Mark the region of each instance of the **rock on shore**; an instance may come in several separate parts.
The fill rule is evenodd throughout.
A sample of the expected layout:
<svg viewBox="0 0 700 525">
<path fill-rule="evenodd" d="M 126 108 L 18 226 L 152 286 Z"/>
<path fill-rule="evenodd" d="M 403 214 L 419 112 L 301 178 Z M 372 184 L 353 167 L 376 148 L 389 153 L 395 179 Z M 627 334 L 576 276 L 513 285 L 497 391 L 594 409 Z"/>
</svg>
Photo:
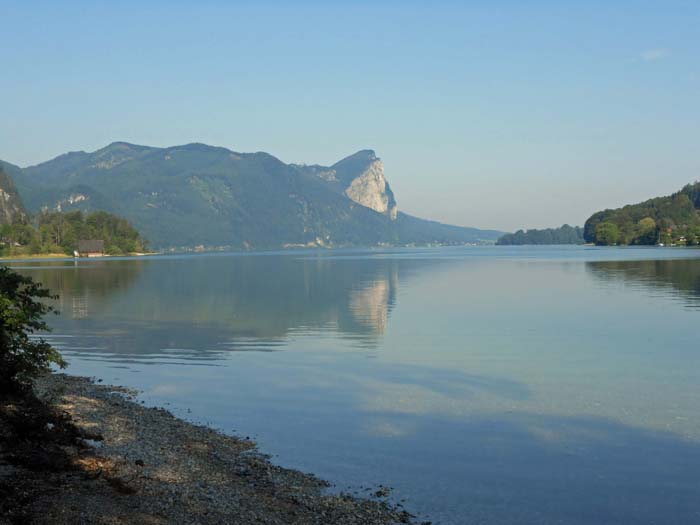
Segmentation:
<svg viewBox="0 0 700 525">
<path fill-rule="evenodd" d="M 141 406 L 132 400 L 134 393 L 121 388 L 99 385 L 86 378 L 54 374 L 41 378 L 35 388 L 39 399 L 48 400 L 52 409 L 33 439 L 53 440 L 53 448 L 46 448 L 36 441 L 30 454 L 13 454 L 11 450 L 0 450 L 0 498 L 5 497 L 0 524 L 17 522 L 69 524 L 229 524 L 233 523 L 298 524 L 376 524 L 409 523 L 411 516 L 382 502 L 324 493 L 326 483 L 311 475 L 273 465 L 251 442 L 223 435 L 209 428 L 191 424 L 176 418 L 165 410 Z M 61 461 L 52 458 L 60 451 Z M 64 438 L 51 438 L 61 432 Z"/>
</svg>

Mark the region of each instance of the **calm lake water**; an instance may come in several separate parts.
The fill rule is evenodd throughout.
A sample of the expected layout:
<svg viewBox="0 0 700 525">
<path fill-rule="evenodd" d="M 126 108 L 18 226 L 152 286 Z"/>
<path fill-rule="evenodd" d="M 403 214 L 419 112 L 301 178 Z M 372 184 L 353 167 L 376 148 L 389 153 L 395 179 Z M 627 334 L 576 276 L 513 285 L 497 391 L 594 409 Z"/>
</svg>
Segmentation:
<svg viewBox="0 0 700 525">
<path fill-rule="evenodd" d="M 335 483 L 338 490 L 359 490 L 382 483 L 394 487 L 393 500 L 405 499 L 408 510 L 436 523 L 598 524 L 605 523 L 700 524 L 700 251 L 679 249 L 604 249 L 580 247 L 477 247 L 473 248 L 193 255 L 120 260 L 14 263 L 60 294 L 61 316 L 49 319 L 55 331 L 48 337 L 70 360 L 69 372 L 142 389 L 146 404 L 165 405 L 178 415 L 253 439 L 281 465 L 311 471 Z"/>
</svg>

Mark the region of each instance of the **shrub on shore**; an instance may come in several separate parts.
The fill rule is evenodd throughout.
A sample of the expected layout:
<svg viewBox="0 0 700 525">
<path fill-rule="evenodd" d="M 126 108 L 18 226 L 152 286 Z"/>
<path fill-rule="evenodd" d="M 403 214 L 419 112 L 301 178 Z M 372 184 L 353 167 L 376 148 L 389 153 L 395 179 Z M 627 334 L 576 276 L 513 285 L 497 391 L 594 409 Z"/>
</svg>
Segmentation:
<svg viewBox="0 0 700 525">
<path fill-rule="evenodd" d="M 31 337 L 35 332 L 49 329 L 43 318 L 54 309 L 44 301 L 54 298 L 49 291 L 29 277 L 23 276 L 5 267 L 0 267 L 0 392 L 8 392 L 17 391 L 30 386 L 37 375 L 50 369 L 52 363 L 62 368 L 66 365 L 59 352 L 52 347 L 42 338 Z"/>
</svg>

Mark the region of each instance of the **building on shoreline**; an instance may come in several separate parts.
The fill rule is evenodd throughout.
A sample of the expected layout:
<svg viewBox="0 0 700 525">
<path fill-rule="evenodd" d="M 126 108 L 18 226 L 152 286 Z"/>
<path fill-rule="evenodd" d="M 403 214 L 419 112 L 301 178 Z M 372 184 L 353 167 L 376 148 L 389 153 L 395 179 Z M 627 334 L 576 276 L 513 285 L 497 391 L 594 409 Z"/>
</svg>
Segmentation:
<svg viewBox="0 0 700 525">
<path fill-rule="evenodd" d="M 105 255 L 104 246 L 104 240 L 99 239 L 94 239 L 90 240 L 79 240 L 77 250 L 74 251 L 75 257 L 101 257 Z"/>
</svg>

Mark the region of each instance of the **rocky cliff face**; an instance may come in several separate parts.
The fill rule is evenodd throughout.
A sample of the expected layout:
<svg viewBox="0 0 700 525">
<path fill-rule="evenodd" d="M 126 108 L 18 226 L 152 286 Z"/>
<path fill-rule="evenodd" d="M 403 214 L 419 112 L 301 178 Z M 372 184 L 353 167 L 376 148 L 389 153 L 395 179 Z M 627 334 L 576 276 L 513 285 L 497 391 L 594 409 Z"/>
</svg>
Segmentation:
<svg viewBox="0 0 700 525">
<path fill-rule="evenodd" d="M 397 219 L 398 209 L 393 194 L 385 178 L 383 164 L 380 159 L 375 159 L 362 174 L 355 178 L 346 189 L 345 193 L 349 198 L 358 203 L 388 216 L 393 220 Z"/>
<path fill-rule="evenodd" d="M 394 195 L 385 177 L 383 163 L 372 150 L 362 150 L 340 161 L 329 168 L 315 167 L 314 173 L 325 180 L 334 183 L 339 190 L 356 203 L 388 216 L 393 220 L 397 218 L 398 210 Z"/>
<path fill-rule="evenodd" d="M 26 212 L 12 180 L 6 172 L 0 166 L 0 224 L 9 224 L 26 220 L 27 216 Z"/>
</svg>

